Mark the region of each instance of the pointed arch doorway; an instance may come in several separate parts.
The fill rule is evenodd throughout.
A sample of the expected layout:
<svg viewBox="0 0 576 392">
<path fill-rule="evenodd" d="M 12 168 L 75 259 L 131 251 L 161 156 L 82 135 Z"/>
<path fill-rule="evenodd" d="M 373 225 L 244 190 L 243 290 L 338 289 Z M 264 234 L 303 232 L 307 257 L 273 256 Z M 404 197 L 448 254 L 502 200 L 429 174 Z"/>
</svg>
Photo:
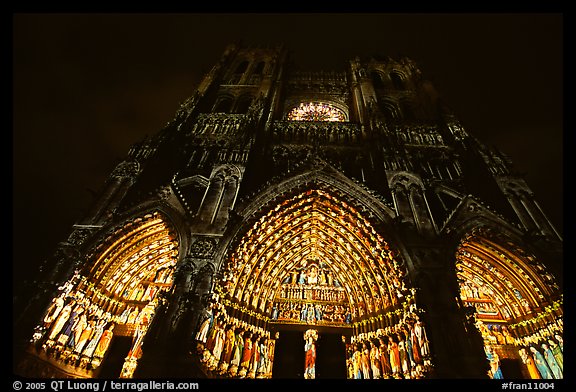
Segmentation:
<svg viewBox="0 0 576 392">
<path fill-rule="evenodd" d="M 168 217 L 159 211 L 153 211 L 130 219 L 104 233 L 100 241 L 85 255 L 86 263 L 58 289 L 58 294 L 45 312 L 42 324 L 37 326 L 33 339 L 36 357 L 58 370 L 56 374 L 77 377 L 112 377 L 131 378 L 142 354 L 142 344 L 163 296 L 170 290 L 173 284 L 173 272 L 179 255 L 179 237 Z"/>
<path fill-rule="evenodd" d="M 196 337 L 201 361 L 210 374 L 219 377 L 264 378 L 289 376 L 311 378 L 311 370 L 302 372 L 297 357 L 304 359 L 305 344 L 309 340 L 302 334 L 309 330 L 316 331 L 318 369 L 316 373 L 338 378 L 328 370 L 332 364 L 338 363 L 339 375 L 346 374 L 350 361 L 347 355 L 351 347 L 364 344 L 370 347 L 383 341 L 403 345 L 410 336 L 407 320 L 415 320 L 417 308 L 406 277 L 406 268 L 401 258 L 358 210 L 342 198 L 322 189 L 309 189 L 286 195 L 266 210 L 232 243 L 220 269 L 209 311 L 210 315 L 201 326 Z M 388 376 L 398 378 L 411 378 L 424 373 L 424 362 L 419 354 L 412 369 L 395 368 Z M 374 371 L 364 378 L 379 378 L 380 374 Z M 289 364 L 293 371 L 281 366 L 277 363 Z"/>
<path fill-rule="evenodd" d="M 456 274 L 459 285 L 462 304 L 466 307 L 482 337 L 487 361 L 489 362 L 488 376 L 492 378 L 563 379 L 563 355 L 561 350 L 563 330 L 563 306 L 562 295 L 554 278 L 540 261 L 504 232 L 484 227 L 473 229 L 464 236 L 460 242 L 456 253 Z"/>
</svg>

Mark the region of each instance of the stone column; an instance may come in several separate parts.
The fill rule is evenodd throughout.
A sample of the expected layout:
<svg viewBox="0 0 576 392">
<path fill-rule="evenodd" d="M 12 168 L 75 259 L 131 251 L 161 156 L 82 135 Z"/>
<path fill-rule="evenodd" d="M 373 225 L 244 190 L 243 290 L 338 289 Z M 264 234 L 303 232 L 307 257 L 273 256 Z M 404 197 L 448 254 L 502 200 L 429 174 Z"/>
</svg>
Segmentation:
<svg viewBox="0 0 576 392">
<path fill-rule="evenodd" d="M 420 231 L 430 233 L 434 233 L 434 227 L 429 210 L 425 197 L 421 188 L 415 184 L 411 184 L 409 188 L 409 194 L 410 204 L 412 208 L 417 226 Z"/>
<path fill-rule="evenodd" d="M 560 239 L 560 237 L 544 214 L 534 198 L 534 196 L 532 193 L 524 191 L 520 191 L 520 196 L 519 194 L 520 201 L 542 234 L 549 236 L 554 236 Z"/>
<path fill-rule="evenodd" d="M 509 191 L 505 191 L 505 194 L 510 204 L 516 213 L 523 227 L 527 230 L 533 230 L 536 228 L 534 223 L 530 216 L 528 215 L 526 210 L 524 206 L 520 201 L 517 194 L 513 192 Z"/>
<path fill-rule="evenodd" d="M 189 320 L 198 300 L 195 296 L 194 287 L 196 279 L 199 273 L 197 269 L 197 261 L 189 255 L 180 261 L 174 273 L 173 287 L 156 310 L 152 324 L 147 332 L 142 348 L 143 355 L 138 361 L 138 366 L 134 374 L 135 378 L 145 378 L 161 376 L 180 377 L 198 377 L 197 370 L 191 362 L 189 353 L 191 349 L 188 329 Z"/>
<path fill-rule="evenodd" d="M 420 253 L 420 268 L 415 280 L 415 284 L 418 290 L 418 304 L 424 311 L 421 317 L 424 321 L 430 342 L 430 347 L 435 376 L 439 378 L 487 378 L 488 363 L 484 352 L 482 339 L 477 329 L 473 324 L 473 319 L 467 317 L 466 310 L 460 306 L 458 285 L 454 268 L 445 268 L 454 263 L 453 256 L 444 250 L 436 249 L 429 249 Z"/>
<path fill-rule="evenodd" d="M 174 280 L 172 292 L 168 298 L 169 303 L 166 309 L 163 323 L 160 329 L 159 334 L 162 340 L 170 340 L 175 335 L 182 317 L 189 310 L 192 299 L 192 293 L 193 283 L 197 274 L 197 269 L 195 263 L 191 256 L 186 256 L 178 266 L 174 274 Z"/>
<path fill-rule="evenodd" d="M 239 176 L 233 175 L 226 178 L 219 205 L 218 210 L 216 211 L 214 223 L 218 226 L 222 226 L 225 225 L 228 219 L 228 211 L 233 208 L 236 198 L 239 186 Z"/>
<path fill-rule="evenodd" d="M 200 221 L 205 224 L 211 224 L 223 190 L 224 184 L 224 176 L 219 173 L 217 175 L 213 175 L 210 182 L 203 199 L 197 215 Z"/>
</svg>

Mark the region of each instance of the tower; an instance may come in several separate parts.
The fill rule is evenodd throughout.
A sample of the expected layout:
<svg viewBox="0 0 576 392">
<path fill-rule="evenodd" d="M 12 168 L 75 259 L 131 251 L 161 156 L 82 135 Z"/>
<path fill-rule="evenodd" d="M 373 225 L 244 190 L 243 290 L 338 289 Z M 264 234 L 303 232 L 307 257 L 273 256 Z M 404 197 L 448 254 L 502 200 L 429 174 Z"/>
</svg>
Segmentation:
<svg viewBox="0 0 576 392">
<path fill-rule="evenodd" d="M 548 266 L 562 259 L 562 240 L 507 157 L 470 136 L 411 59 L 374 58 L 350 60 L 344 72 L 303 72 L 292 69 L 286 48 L 230 45 L 165 127 L 155 135 L 133 145 L 124 160 L 113 170 L 90 211 L 74 225 L 68 237 L 43 267 L 42 283 L 17 320 L 22 332 L 15 372 L 24 375 L 92 377 L 268 377 L 437 378 L 532 377 L 527 359 L 531 346 L 542 353 L 542 344 L 562 345 L 562 291 Z M 286 359 L 294 341 L 316 352 L 314 364 L 307 360 L 305 372 Z"/>
</svg>

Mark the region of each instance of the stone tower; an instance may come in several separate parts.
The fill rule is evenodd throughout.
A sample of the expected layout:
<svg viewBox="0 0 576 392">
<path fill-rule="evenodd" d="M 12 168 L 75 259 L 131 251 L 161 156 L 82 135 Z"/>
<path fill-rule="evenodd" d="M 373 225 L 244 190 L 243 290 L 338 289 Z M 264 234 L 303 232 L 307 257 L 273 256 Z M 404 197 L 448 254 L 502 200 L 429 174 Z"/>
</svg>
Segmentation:
<svg viewBox="0 0 576 392">
<path fill-rule="evenodd" d="M 15 321 L 15 372 L 20 375 L 43 377 L 163 377 L 442 378 L 535 377 L 529 365 L 532 348 L 545 355 L 542 344 L 562 347 L 562 292 L 556 277 L 562 258 L 563 241 L 506 155 L 481 143 L 467 132 L 410 58 L 352 58 L 342 72 L 296 72 L 284 47 L 246 47 L 231 44 L 166 126 L 155 135 L 133 145 L 102 188 L 97 201 L 45 263 L 31 296 L 20 296 Z M 318 349 L 314 362 L 304 358 L 304 345 Z M 288 361 L 295 343 L 302 363 Z"/>
</svg>

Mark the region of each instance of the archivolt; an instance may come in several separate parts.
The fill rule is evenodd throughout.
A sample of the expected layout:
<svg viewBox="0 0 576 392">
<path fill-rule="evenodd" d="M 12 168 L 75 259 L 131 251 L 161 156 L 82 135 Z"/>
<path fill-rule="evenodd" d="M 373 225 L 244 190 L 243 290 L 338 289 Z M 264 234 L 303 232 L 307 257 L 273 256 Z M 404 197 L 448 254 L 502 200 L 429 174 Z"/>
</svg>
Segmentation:
<svg viewBox="0 0 576 392">
<path fill-rule="evenodd" d="M 219 293 L 233 302 L 264 315 L 269 315 L 276 292 L 293 267 L 302 265 L 309 260 L 321 260 L 328 265 L 346 290 L 353 316 L 356 320 L 373 314 L 385 312 L 398 306 L 407 290 L 404 280 L 406 271 L 398 256 L 394 254 L 387 243 L 354 207 L 325 191 L 312 189 L 282 201 L 260 218 L 247 232 L 227 258 L 222 270 L 222 278 L 216 289 Z"/>
<path fill-rule="evenodd" d="M 467 285 L 480 291 L 478 295 L 474 294 L 480 301 L 483 297 L 490 300 L 495 304 L 499 314 L 495 318 L 502 320 L 510 320 L 529 315 L 542 306 L 546 298 L 554 298 L 556 285 L 553 278 L 534 257 L 526 254 L 507 238 L 499 238 L 495 233 L 491 233 L 485 230 L 476 230 L 465 237 L 461 242 L 457 252 L 457 274 L 461 282 L 461 288 Z M 469 297 L 474 303 L 474 298 L 463 292 L 463 297 Z"/>
</svg>

